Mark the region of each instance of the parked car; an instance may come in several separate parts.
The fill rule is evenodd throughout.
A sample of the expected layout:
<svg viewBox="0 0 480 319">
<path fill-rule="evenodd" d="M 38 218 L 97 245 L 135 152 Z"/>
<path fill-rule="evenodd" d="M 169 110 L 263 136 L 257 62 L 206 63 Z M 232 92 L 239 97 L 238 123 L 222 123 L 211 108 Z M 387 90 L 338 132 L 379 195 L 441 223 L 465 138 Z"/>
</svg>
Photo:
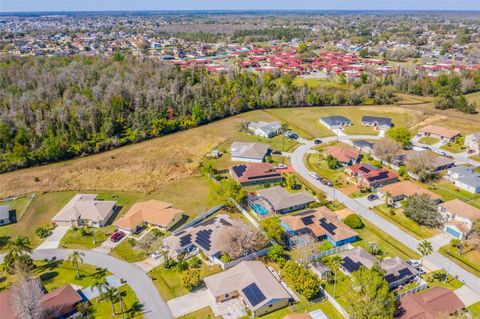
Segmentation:
<svg viewBox="0 0 480 319">
<path fill-rule="evenodd" d="M 151 258 L 156 259 L 160 258 L 161 257 L 161 253 L 158 251 L 156 251 L 151 254 Z"/>
<path fill-rule="evenodd" d="M 378 199 L 378 196 L 374 194 L 372 194 L 368 196 L 367 199 L 369 201 L 373 201 Z"/>
<path fill-rule="evenodd" d="M 120 241 L 125 235 L 123 232 L 119 231 L 119 232 L 114 233 L 110 238 L 111 241 L 115 243 Z"/>
<path fill-rule="evenodd" d="M 422 146 L 420 147 L 426 150 L 431 150 L 431 148 L 427 146 Z"/>
<path fill-rule="evenodd" d="M 322 140 L 318 138 L 317 138 L 315 139 L 314 140 L 314 144 L 321 144 L 322 142 Z"/>
<path fill-rule="evenodd" d="M 408 264 L 414 267 L 420 267 L 421 265 L 420 261 L 419 261 L 415 259 L 411 259 L 407 261 Z"/>
<path fill-rule="evenodd" d="M 471 154 L 475 153 L 475 150 L 469 149 L 467 152 L 467 154 Z"/>
<path fill-rule="evenodd" d="M 298 137 L 298 135 L 294 133 L 288 131 L 284 133 L 285 136 L 292 139 L 297 139 Z"/>
<path fill-rule="evenodd" d="M 273 167 L 276 169 L 285 169 L 288 167 L 284 164 L 277 164 Z"/>
<path fill-rule="evenodd" d="M 311 172 L 307 173 L 312 177 L 316 179 L 316 180 L 320 180 L 320 177 L 317 173 L 309 171 Z"/>
</svg>

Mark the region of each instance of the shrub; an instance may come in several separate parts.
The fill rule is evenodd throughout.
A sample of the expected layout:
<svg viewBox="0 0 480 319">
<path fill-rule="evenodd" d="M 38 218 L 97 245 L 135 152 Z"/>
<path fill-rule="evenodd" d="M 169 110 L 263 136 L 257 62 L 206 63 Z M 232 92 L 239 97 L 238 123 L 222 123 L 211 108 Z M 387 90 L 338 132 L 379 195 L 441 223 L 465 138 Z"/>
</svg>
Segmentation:
<svg viewBox="0 0 480 319">
<path fill-rule="evenodd" d="M 292 261 L 287 261 L 283 269 L 283 273 L 293 285 L 293 288 L 309 300 L 310 300 L 317 296 L 320 292 L 320 282 L 318 278 L 314 275 L 307 269 Z"/>
<path fill-rule="evenodd" d="M 159 238 L 163 236 L 164 234 L 161 230 L 157 228 L 153 228 L 150 232 L 150 234 L 156 238 Z"/>
<path fill-rule="evenodd" d="M 222 255 L 220 259 L 223 263 L 227 263 L 231 261 L 231 257 L 226 253 Z"/>
<path fill-rule="evenodd" d="M 194 256 L 187 261 L 189 268 L 200 268 L 202 263 L 202 261 L 196 256 Z"/>
<path fill-rule="evenodd" d="M 201 282 L 200 274 L 200 270 L 195 268 L 194 268 L 183 271 L 181 274 L 181 283 L 183 287 L 190 291 L 199 286 Z"/>
<path fill-rule="evenodd" d="M 82 227 L 80 230 L 81 235 L 87 237 L 85 236 L 90 236 L 94 233 L 93 232 L 90 228 L 86 227 Z"/>
<path fill-rule="evenodd" d="M 279 245 L 275 245 L 269 248 L 267 255 L 268 259 L 276 263 L 281 267 L 283 266 L 286 261 L 286 255 L 284 250 L 282 246 Z"/>
<path fill-rule="evenodd" d="M 346 225 L 353 229 L 360 229 L 364 227 L 365 226 L 360 216 L 356 214 L 351 214 L 347 216 L 343 221 Z"/>
<path fill-rule="evenodd" d="M 127 240 L 128 244 L 132 247 L 135 247 L 137 243 L 137 242 L 138 241 L 133 238 L 128 238 Z"/>
<path fill-rule="evenodd" d="M 45 238 L 49 236 L 51 234 L 51 230 L 45 227 L 41 226 L 42 227 L 38 227 L 35 231 L 36 235 L 41 238 Z"/>
</svg>

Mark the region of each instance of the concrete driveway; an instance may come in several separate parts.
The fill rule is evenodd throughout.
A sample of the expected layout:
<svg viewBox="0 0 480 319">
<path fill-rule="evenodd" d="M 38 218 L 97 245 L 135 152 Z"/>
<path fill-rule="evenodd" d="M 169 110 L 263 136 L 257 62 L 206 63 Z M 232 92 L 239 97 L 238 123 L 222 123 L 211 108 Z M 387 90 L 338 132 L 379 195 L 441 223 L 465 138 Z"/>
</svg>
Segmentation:
<svg viewBox="0 0 480 319">
<path fill-rule="evenodd" d="M 215 305 L 215 301 L 213 297 L 207 289 L 203 288 L 189 294 L 172 299 L 167 302 L 173 316 L 176 318 L 190 313 L 206 307 L 212 307 Z"/>
<path fill-rule="evenodd" d="M 465 305 L 467 307 L 480 301 L 480 295 L 478 294 L 470 288 L 465 285 L 454 291 L 456 292 L 455 293 Z"/>
<path fill-rule="evenodd" d="M 108 238 L 99 246 L 95 248 L 91 249 L 94 251 L 101 252 L 99 253 L 109 254 L 113 248 L 114 249 L 117 246 L 124 240 L 126 239 L 126 236 L 121 239 L 121 240 L 117 242 L 113 242 Z"/>
<path fill-rule="evenodd" d="M 369 208 L 373 208 L 373 207 L 385 204 L 385 201 L 377 198 L 377 199 L 371 201 L 367 199 L 369 195 L 367 195 L 367 196 L 355 198 L 356 201 L 362 205 Z"/>
<path fill-rule="evenodd" d="M 58 248 L 61 240 L 68 231 L 70 228 L 70 226 L 56 226 L 58 227 L 54 228 L 51 235 L 45 239 L 43 243 L 39 245 L 36 249 L 54 249 Z"/>
</svg>

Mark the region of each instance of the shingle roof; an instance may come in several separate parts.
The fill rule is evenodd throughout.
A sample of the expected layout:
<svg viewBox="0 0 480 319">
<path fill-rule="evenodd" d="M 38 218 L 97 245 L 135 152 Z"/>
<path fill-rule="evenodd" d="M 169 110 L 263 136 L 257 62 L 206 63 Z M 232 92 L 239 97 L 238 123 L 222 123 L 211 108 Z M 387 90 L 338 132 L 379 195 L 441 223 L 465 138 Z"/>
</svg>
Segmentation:
<svg viewBox="0 0 480 319">
<path fill-rule="evenodd" d="M 54 221 L 68 221 L 75 220 L 79 218 L 89 220 L 96 222 L 99 222 L 105 219 L 105 218 L 111 211 L 115 207 L 116 203 L 115 201 L 108 201 L 96 200 L 97 194 L 77 194 L 51 219 Z"/>
<path fill-rule="evenodd" d="M 408 197 L 417 194 L 424 194 L 428 195 L 433 199 L 440 199 L 441 196 L 426 189 L 410 181 L 403 181 L 396 183 L 387 185 L 380 188 L 379 187 L 379 191 L 385 194 L 389 193 L 394 197 L 403 195 Z"/>
<path fill-rule="evenodd" d="M 460 178 L 461 177 L 467 176 L 476 175 L 475 171 L 475 167 L 471 166 L 461 165 L 459 166 L 457 166 L 449 168 L 448 171 L 449 172 L 452 174 L 458 174 Z"/>
<path fill-rule="evenodd" d="M 343 251 L 339 255 L 342 259 L 347 260 L 347 258 L 349 259 L 358 265 L 358 268 L 353 270 L 358 270 L 359 267 L 362 266 L 369 269 L 375 265 L 378 261 L 374 256 L 369 253 L 364 249 L 360 247 L 357 247 L 350 250 Z"/>
<path fill-rule="evenodd" d="M 262 160 L 270 149 L 268 145 L 260 143 L 233 142 L 231 148 L 231 157 L 249 158 Z"/>
<path fill-rule="evenodd" d="M 449 138 L 452 138 L 456 136 L 461 134 L 461 132 L 457 130 L 449 128 L 432 125 L 428 125 L 419 130 L 419 132 L 434 134 Z"/>
<path fill-rule="evenodd" d="M 454 199 L 440 204 L 441 207 L 445 209 L 451 213 L 459 216 L 468 218 L 472 220 L 479 219 L 480 217 L 480 209 L 479 209 L 468 204 L 458 199 Z"/>
<path fill-rule="evenodd" d="M 278 186 L 274 186 L 274 187 L 258 190 L 257 193 L 260 196 L 264 198 L 273 206 L 274 210 L 281 210 L 292 207 L 300 205 L 309 203 L 315 201 L 315 198 L 306 192 L 294 193 L 290 193 L 282 187 Z"/>
<path fill-rule="evenodd" d="M 346 123 L 351 123 L 351 120 L 343 116 L 329 116 L 327 117 L 322 117 L 321 120 L 329 125 L 336 125 Z"/>
<path fill-rule="evenodd" d="M 48 312 L 54 313 L 58 311 L 61 313 L 63 308 L 65 310 L 70 308 L 74 305 L 82 301 L 83 299 L 75 289 L 69 284 L 68 284 L 48 293 L 43 296 L 41 302 L 44 309 Z"/>
<path fill-rule="evenodd" d="M 275 171 L 274 167 L 269 163 L 250 163 L 244 164 L 236 165 L 230 168 L 230 172 L 232 176 L 240 183 L 247 182 L 280 178 L 281 174 Z"/>
<path fill-rule="evenodd" d="M 360 151 L 356 149 L 347 147 L 331 146 L 326 149 L 326 154 L 330 155 L 339 161 L 345 163 L 347 163 L 351 161 L 357 161 L 360 156 Z"/>
<path fill-rule="evenodd" d="M 480 187 L 480 177 L 479 175 L 476 175 L 472 176 L 464 176 L 457 179 L 458 182 L 462 183 L 471 187 L 478 188 Z"/>
<path fill-rule="evenodd" d="M 386 117 L 365 116 L 364 116 L 362 118 L 362 123 L 366 122 L 367 123 L 375 123 L 379 126 L 386 126 L 390 127 L 391 125 L 391 119 Z"/>
</svg>

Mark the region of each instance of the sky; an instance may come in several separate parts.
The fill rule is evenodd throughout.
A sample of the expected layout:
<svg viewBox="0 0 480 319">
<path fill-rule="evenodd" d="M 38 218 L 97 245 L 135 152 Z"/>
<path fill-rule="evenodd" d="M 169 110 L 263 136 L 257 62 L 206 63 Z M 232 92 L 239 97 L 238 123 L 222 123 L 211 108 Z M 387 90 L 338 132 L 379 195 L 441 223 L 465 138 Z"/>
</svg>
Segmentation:
<svg viewBox="0 0 480 319">
<path fill-rule="evenodd" d="M 156 0 L 38 0 L 0 0 L 0 12 L 60 11 L 80 11 L 157 10 L 261 10 L 266 9 L 289 10 L 383 10 L 473 10 L 480 11 L 480 0 L 354 0 Z"/>
</svg>

